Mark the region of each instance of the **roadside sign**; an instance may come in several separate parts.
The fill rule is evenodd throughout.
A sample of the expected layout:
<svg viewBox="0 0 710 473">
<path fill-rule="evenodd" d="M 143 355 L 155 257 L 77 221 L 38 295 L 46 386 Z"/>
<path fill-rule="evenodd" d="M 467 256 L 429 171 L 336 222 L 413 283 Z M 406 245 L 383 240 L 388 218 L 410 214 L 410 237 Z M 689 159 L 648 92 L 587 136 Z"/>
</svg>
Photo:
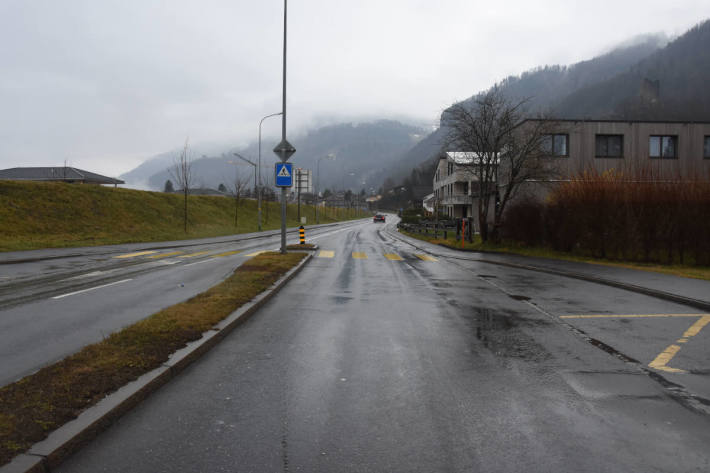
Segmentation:
<svg viewBox="0 0 710 473">
<path fill-rule="evenodd" d="M 293 172 L 292 163 L 275 163 L 275 179 L 277 187 L 291 187 L 293 183 Z"/>
<path fill-rule="evenodd" d="M 288 141 L 284 139 L 273 149 L 274 153 L 284 162 L 288 161 L 288 159 L 297 151 Z"/>
</svg>

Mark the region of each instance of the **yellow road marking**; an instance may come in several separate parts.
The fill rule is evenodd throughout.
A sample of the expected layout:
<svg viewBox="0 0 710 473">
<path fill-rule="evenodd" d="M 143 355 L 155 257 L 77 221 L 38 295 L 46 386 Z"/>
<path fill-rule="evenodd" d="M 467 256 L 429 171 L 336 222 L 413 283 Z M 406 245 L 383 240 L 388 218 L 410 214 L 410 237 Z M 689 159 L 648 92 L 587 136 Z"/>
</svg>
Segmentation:
<svg viewBox="0 0 710 473">
<path fill-rule="evenodd" d="M 429 261 L 434 262 L 438 261 L 437 259 L 431 256 L 427 255 L 415 254 L 416 257 L 424 261 Z"/>
<path fill-rule="evenodd" d="M 138 252 L 114 256 L 115 259 L 119 259 L 135 257 L 145 255 L 156 253 L 158 251 L 140 251 L 142 252 Z"/>
<path fill-rule="evenodd" d="M 180 256 L 180 258 L 190 258 L 202 255 L 209 253 L 209 251 L 202 251 L 198 252 Z"/>
<path fill-rule="evenodd" d="M 318 257 L 323 258 L 333 258 L 335 253 L 334 251 L 326 250 L 321 250 L 318 255 Z"/>
<path fill-rule="evenodd" d="M 659 318 L 682 317 L 702 317 L 710 315 L 708 314 L 638 314 L 616 315 L 607 315 L 604 314 L 600 315 L 564 315 L 559 318 L 566 319 L 584 319 L 607 318 Z"/>
<path fill-rule="evenodd" d="M 402 261 L 403 259 L 403 258 L 396 254 L 384 254 L 384 255 L 388 260 L 397 261 Z"/>
<path fill-rule="evenodd" d="M 682 347 L 678 345 L 673 344 L 668 347 L 649 364 L 649 367 L 663 371 L 677 373 L 687 373 L 687 371 L 680 369 L 666 366 Z M 690 328 L 686 330 L 681 339 L 676 342 L 681 343 L 686 343 L 690 337 L 697 335 L 704 327 L 710 323 L 710 315 L 702 315 Z"/>
<path fill-rule="evenodd" d="M 681 347 L 677 345 L 670 345 L 650 363 L 649 362 L 649 367 L 659 370 L 668 372 L 681 373 L 686 373 L 687 371 L 680 369 L 670 367 L 666 366 L 667 364 L 675 355 L 680 349 Z"/>
<path fill-rule="evenodd" d="M 224 257 L 229 256 L 240 253 L 242 251 L 240 250 L 233 250 L 235 251 L 230 251 L 214 255 L 213 257 L 217 258 L 218 257 Z"/>
<path fill-rule="evenodd" d="M 710 315 L 704 315 L 689 328 L 683 335 L 684 338 L 689 338 L 698 334 L 702 329 L 704 327 L 710 322 Z"/>
<path fill-rule="evenodd" d="M 176 252 L 172 252 L 149 256 L 149 258 L 153 259 L 157 259 L 167 257 L 179 255 L 183 253 L 182 251 L 174 251 Z"/>
<path fill-rule="evenodd" d="M 252 257 L 257 256 L 264 253 L 268 252 L 268 250 L 262 250 L 260 251 L 255 252 L 245 255 L 248 257 Z"/>
<path fill-rule="evenodd" d="M 352 257 L 355 259 L 367 259 L 367 257 L 366 253 L 362 252 L 352 252 Z"/>
</svg>

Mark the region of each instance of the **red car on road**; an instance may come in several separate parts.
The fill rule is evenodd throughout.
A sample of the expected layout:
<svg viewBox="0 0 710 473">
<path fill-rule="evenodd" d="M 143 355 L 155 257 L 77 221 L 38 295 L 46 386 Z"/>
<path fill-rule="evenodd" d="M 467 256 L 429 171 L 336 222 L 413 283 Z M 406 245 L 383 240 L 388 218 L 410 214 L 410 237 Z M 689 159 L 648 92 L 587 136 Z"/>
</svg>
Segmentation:
<svg viewBox="0 0 710 473">
<path fill-rule="evenodd" d="M 373 218 L 373 222 L 375 223 L 380 222 L 385 222 L 385 216 L 381 214 L 376 214 Z"/>
</svg>

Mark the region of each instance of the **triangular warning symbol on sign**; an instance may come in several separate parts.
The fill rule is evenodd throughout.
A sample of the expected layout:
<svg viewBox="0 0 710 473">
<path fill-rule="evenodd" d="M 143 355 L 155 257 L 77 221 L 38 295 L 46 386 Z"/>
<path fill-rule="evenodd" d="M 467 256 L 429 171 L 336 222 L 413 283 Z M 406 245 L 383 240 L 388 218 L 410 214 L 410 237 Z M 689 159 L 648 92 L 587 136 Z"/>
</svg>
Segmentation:
<svg viewBox="0 0 710 473">
<path fill-rule="evenodd" d="M 287 167 L 286 166 L 282 166 L 277 176 L 286 178 L 290 177 L 290 174 Z"/>
</svg>

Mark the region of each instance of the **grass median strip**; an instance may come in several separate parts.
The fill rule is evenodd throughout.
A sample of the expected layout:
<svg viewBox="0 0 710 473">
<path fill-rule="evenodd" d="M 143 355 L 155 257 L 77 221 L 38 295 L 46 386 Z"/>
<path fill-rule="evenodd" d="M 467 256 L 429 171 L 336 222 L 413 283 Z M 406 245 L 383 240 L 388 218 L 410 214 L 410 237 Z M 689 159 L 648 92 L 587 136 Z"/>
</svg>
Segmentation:
<svg viewBox="0 0 710 473">
<path fill-rule="evenodd" d="M 229 278 L 218 285 L 182 303 L 172 306 L 107 337 L 101 342 L 87 346 L 77 353 L 7 386 L 0 388 L 0 465 L 7 463 L 16 455 L 25 451 L 35 443 L 43 439 L 53 430 L 73 419 L 82 411 L 117 389 L 167 361 L 170 354 L 183 347 L 189 342 L 201 338 L 203 333 L 269 287 L 304 258 L 305 253 L 291 253 L 284 255 L 273 253 L 263 253 L 242 264 Z"/>
</svg>

